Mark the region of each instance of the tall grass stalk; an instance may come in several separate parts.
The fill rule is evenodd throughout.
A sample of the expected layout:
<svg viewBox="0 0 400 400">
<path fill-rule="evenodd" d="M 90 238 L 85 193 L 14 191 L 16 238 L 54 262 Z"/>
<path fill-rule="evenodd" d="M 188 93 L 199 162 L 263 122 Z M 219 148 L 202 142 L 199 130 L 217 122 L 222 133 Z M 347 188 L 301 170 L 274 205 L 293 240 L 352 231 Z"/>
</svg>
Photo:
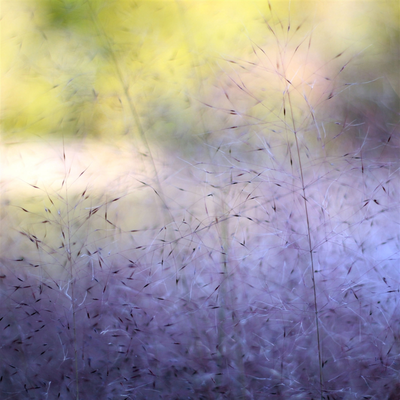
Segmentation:
<svg viewBox="0 0 400 400">
<path fill-rule="evenodd" d="M 308 246 L 310 258 L 314 304 L 316 329 L 318 352 L 319 377 L 320 383 L 320 394 L 321 400 L 323 399 L 323 378 L 322 347 L 320 335 L 318 302 L 317 301 L 317 293 L 315 272 L 311 234 L 311 228 L 308 210 L 308 203 L 302 163 L 296 125 L 290 93 L 291 84 L 286 72 L 286 64 L 281 52 L 279 52 L 281 65 L 283 70 L 283 81 L 285 85 L 289 85 L 284 92 L 287 97 L 289 105 L 290 115 L 298 160 L 301 182 L 301 188 L 303 195 L 305 216 L 307 227 Z M 275 34 L 273 29 L 267 21 L 268 28 Z M 287 29 L 288 33 L 290 32 L 290 21 Z M 286 117 L 286 112 L 284 112 L 284 117 Z M 307 103 L 307 99 L 305 96 L 305 100 Z M 311 36 L 310 41 L 311 43 Z"/>
<path fill-rule="evenodd" d="M 114 48 L 109 38 L 106 33 L 99 24 L 96 18 L 95 10 L 93 9 L 91 1 L 85 1 L 89 10 L 89 15 L 98 35 L 104 43 L 107 52 L 111 58 L 118 79 L 122 87 L 123 93 L 129 108 L 129 111 L 134 120 L 141 139 L 146 149 L 153 169 L 156 182 L 156 189 L 153 189 L 161 201 L 166 213 L 162 213 L 169 217 L 166 221 L 166 225 L 172 223 L 176 226 L 173 216 L 166 201 L 162 186 L 160 180 L 158 171 L 146 133 L 129 90 L 129 82 L 127 77 L 123 74 L 117 57 L 116 57 Z"/>
</svg>

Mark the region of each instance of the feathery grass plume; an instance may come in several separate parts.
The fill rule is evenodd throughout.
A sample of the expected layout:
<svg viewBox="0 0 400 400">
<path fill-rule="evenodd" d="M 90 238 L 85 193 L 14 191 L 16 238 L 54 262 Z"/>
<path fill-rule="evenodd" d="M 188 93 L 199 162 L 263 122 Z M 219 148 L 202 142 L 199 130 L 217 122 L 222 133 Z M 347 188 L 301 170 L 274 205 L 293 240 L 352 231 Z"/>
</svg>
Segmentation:
<svg viewBox="0 0 400 400">
<path fill-rule="evenodd" d="M 25 161 L 24 201 L 12 181 L 2 180 L 5 195 L 0 270 L 0 398 L 8 399 L 117 399 L 359 399 L 397 399 L 399 375 L 399 222 L 399 137 L 395 117 L 388 111 L 390 124 L 370 117 L 368 109 L 360 118 L 354 108 L 346 105 L 356 88 L 367 88 L 373 79 L 348 73 L 361 55 L 347 47 L 326 57 L 314 48 L 319 27 L 308 30 L 306 22 L 295 24 L 293 14 L 285 19 L 271 3 L 260 15 L 266 42 L 248 36 L 248 55 L 224 54 L 195 99 L 201 112 L 196 150 L 188 152 L 166 149 L 148 139 L 143 115 L 135 106 L 135 96 L 110 36 L 93 2 L 86 2 L 87 16 L 111 62 L 122 99 L 143 143 L 135 147 L 131 138 L 109 139 L 103 149 L 98 140 L 48 141 L 49 153 L 43 145 L 41 163 L 28 161 L 28 153 L 9 145 L 7 158 Z M 179 4 L 180 15 L 189 19 L 184 2 Z M 194 70 L 201 59 L 196 52 L 191 63 Z M 66 18 L 74 20 L 74 1 Z M 27 172 L 40 171 L 36 180 Z M 51 17 L 61 18 L 55 9 Z"/>
</svg>

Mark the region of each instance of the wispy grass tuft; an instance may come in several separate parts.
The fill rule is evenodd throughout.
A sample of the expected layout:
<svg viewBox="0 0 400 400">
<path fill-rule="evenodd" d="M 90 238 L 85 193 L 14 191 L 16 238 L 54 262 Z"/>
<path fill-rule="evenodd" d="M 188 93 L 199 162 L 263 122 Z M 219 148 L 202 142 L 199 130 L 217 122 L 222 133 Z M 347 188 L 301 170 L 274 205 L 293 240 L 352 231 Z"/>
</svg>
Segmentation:
<svg viewBox="0 0 400 400">
<path fill-rule="evenodd" d="M 50 184 L 27 182 L 31 196 L 29 203 L 11 199 L 7 208 L 10 228 L 0 262 L 0 393 L 2 399 L 267 399 L 398 399 L 400 362 L 399 264 L 399 188 L 398 125 L 383 126 L 386 136 L 372 135 L 365 123 L 336 106 L 352 96 L 348 93 L 354 86 L 369 85 L 343 73 L 351 68 L 356 56 L 348 48 L 324 61 L 314 53 L 312 45 L 316 31 L 307 32 L 303 25 L 281 20 L 270 5 L 268 16 L 262 16 L 274 50 L 248 39 L 253 53 L 246 60 L 224 56 L 212 87 L 203 91 L 202 130 L 196 139 L 201 143 L 193 153 L 165 151 L 148 140 L 110 42 L 97 24 L 97 30 L 113 59 L 126 104 L 144 142 L 143 149 L 133 147 L 130 137 L 119 148 L 117 143 L 109 144 L 119 164 L 127 165 L 113 179 L 88 165 L 79 170 L 67 143 L 60 146 L 61 177 Z M 89 183 L 101 174 L 102 194 Z M 108 158 L 106 167 L 112 169 L 114 161 Z"/>
</svg>

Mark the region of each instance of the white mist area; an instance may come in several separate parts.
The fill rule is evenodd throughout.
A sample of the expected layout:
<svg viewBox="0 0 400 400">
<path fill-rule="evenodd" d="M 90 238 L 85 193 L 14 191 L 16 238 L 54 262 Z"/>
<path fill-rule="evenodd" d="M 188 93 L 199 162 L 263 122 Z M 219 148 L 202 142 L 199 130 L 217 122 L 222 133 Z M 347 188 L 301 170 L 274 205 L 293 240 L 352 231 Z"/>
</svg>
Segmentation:
<svg viewBox="0 0 400 400">
<path fill-rule="evenodd" d="M 63 180 L 71 191 L 77 193 L 89 188 L 98 193 L 107 193 L 128 184 L 133 175 L 137 178 L 144 175 L 149 176 L 142 158 L 138 155 L 138 149 L 133 148 L 132 143 L 128 141 L 113 141 L 108 143 L 103 140 L 89 139 L 64 141 L 60 139 L 47 141 L 38 139 L 37 141 L 29 140 L 3 145 L 1 149 L 1 167 L 2 175 L 1 180 L 6 190 L 11 192 L 15 195 L 26 196 L 28 188 L 36 185 L 43 190 L 55 191 L 61 190 Z"/>
<path fill-rule="evenodd" d="M 152 202 L 142 190 L 134 190 L 142 185 L 139 181 L 147 180 L 150 173 L 144 156 L 140 156 L 137 149 L 133 150 L 129 142 L 121 143 L 107 143 L 89 139 L 82 141 L 28 141 L 3 145 L 1 151 L 2 224 L 3 228 L 2 236 L 3 256 L 17 258 L 23 253 L 35 252 L 35 248 L 29 248 L 29 241 L 22 240 L 21 231 L 45 235 L 50 247 L 56 246 L 61 240 L 61 225 L 48 235 L 42 222 L 47 220 L 67 225 L 68 217 L 81 219 L 97 207 L 101 207 L 106 202 L 122 196 L 120 203 L 124 203 L 124 199 L 127 195 L 130 203 L 134 197 L 136 211 L 129 214 L 128 222 L 139 221 L 144 218 Z M 79 236 L 83 241 L 86 234 Z"/>
</svg>

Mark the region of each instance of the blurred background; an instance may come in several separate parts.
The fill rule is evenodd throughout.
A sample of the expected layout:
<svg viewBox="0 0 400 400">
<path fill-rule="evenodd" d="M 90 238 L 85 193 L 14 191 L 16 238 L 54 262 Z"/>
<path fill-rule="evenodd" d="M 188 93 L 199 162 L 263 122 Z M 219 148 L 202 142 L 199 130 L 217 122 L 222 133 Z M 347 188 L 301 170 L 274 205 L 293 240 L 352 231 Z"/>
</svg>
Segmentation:
<svg viewBox="0 0 400 400">
<path fill-rule="evenodd" d="M 215 128 L 203 120 L 204 102 L 210 101 L 221 91 L 227 75 L 232 73 L 228 60 L 254 61 L 254 46 L 264 48 L 273 63 L 276 53 L 276 41 L 280 40 L 281 47 L 296 46 L 306 40 L 299 52 L 310 53 L 307 68 L 333 78 L 339 72 L 328 61 L 343 51 L 339 65 L 349 62 L 346 79 L 359 84 L 346 95 L 349 103 L 359 102 L 350 112 L 364 114 L 364 118 L 390 120 L 390 111 L 397 111 L 399 92 L 399 6 L 397 1 L 310 1 L 273 2 L 269 5 L 267 1 L 158 1 L 46 0 L 12 1 L 2 0 L 1 124 L 3 145 L 24 141 L 33 142 L 63 138 L 79 139 L 85 137 L 113 140 L 129 135 L 139 137 L 136 116 L 132 115 L 131 103 L 149 140 L 162 142 L 166 147 L 174 147 L 174 140 L 179 139 L 179 146 L 195 144 L 196 138 Z M 275 37 L 267 27 L 268 22 L 280 37 Z M 308 48 L 308 38 L 312 31 L 312 47 Z M 360 84 L 367 81 L 374 81 L 367 85 Z M 286 32 L 289 23 L 292 30 Z"/>
<path fill-rule="evenodd" d="M 395 1 L 198 1 L 190 0 L 165 1 L 99 0 L 1 0 L 1 186 L 2 224 L 17 226 L 30 217 L 18 208 L 31 206 L 30 213 L 43 212 L 45 199 L 59 191 L 66 178 L 70 178 L 71 192 L 81 192 L 90 185 L 92 192 L 133 193 L 132 183 L 147 177 L 163 179 L 164 166 L 178 170 L 194 160 L 201 161 L 203 151 L 237 139 L 251 131 L 268 138 L 268 131 L 282 128 L 283 93 L 286 83 L 282 84 L 283 73 L 291 78 L 295 114 L 300 130 L 313 133 L 308 142 L 311 146 L 322 134 L 326 143 L 348 149 L 363 146 L 364 158 L 397 160 L 399 116 L 399 3 Z M 384 147 L 390 140 L 391 150 Z M 311 118 L 319 113 L 317 122 Z"/>
</svg>

